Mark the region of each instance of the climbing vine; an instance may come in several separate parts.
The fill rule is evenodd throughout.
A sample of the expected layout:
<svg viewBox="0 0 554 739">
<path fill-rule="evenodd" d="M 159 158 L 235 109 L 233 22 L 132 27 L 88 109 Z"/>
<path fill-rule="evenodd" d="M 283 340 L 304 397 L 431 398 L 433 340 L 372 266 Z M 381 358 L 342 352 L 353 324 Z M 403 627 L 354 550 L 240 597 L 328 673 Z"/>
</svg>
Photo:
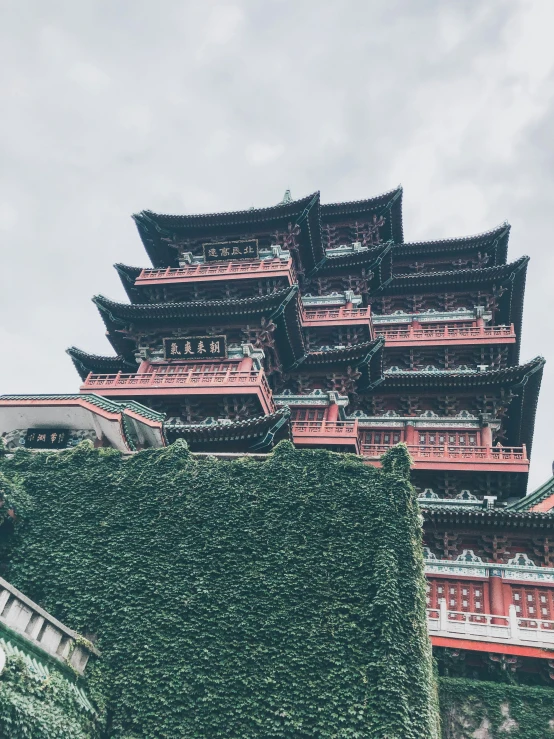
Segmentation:
<svg viewBox="0 0 554 739">
<path fill-rule="evenodd" d="M 371 737 L 378 739 L 429 739 L 437 736 L 436 699 L 425 620 L 425 594 L 418 509 L 408 477 L 407 449 L 401 446 L 389 452 L 382 471 L 369 468 L 354 456 L 296 449 L 283 441 L 263 463 L 245 457 L 232 461 L 191 455 L 182 441 L 162 450 L 146 450 L 126 458 L 113 450 L 94 449 L 85 441 L 73 449 L 55 453 L 21 451 L 0 461 L 0 470 L 7 480 L 25 489 L 33 504 L 33 512 L 14 527 L 9 552 L 9 581 L 74 629 L 96 642 L 103 655 L 87 669 L 88 689 L 98 704 L 105 737 L 281 739 Z"/>
<path fill-rule="evenodd" d="M 441 677 L 439 681 L 443 734 L 443 739 L 473 739 L 478 736 L 487 739 L 501 739 L 506 736 L 512 739 L 547 739 L 554 736 L 554 707 L 553 692 L 551 688 L 543 687 L 520 686 L 459 678 L 449 678 Z"/>
<path fill-rule="evenodd" d="M 16 658 L 9 658 L 5 668 L 0 677 L 0 737 L 12 739 L 90 739 L 98 737 L 93 717 L 79 705 L 74 692 L 64 678 L 54 670 L 45 681 L 39 681 L 30 674 L 25 664 Z"/>
</svg>

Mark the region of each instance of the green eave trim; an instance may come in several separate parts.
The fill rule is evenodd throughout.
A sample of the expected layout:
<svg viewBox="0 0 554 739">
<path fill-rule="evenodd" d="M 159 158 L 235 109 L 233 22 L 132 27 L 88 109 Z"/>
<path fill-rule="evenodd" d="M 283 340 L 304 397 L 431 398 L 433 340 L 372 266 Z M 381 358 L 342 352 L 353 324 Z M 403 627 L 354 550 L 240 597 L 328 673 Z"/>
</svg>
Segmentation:
<svg viewBox="0 0 554 739">
<path fill-rule="evenodd" d="M 507 506 L 507 510 L 514 511 L 525 511 L 538 504 L 550 496 L 554 494 L 554 475 L 552 477 L 531 493 L 523 498 Z"/>
<path fill-rule="evenodd" d="M 117 402 L 108 398 L 92 393 L 88 394 L 46 395 L 4 395 L 0 396 L 0 400 L 64 400 L 82 399 L 102 409 L 110 412 L 119 413 L 126 409 L 132 410 L 138 414 L 150 420 L 163 422 L 167 414 L 155 411 L 144 405 L 136 401 Z"/>
</svg>

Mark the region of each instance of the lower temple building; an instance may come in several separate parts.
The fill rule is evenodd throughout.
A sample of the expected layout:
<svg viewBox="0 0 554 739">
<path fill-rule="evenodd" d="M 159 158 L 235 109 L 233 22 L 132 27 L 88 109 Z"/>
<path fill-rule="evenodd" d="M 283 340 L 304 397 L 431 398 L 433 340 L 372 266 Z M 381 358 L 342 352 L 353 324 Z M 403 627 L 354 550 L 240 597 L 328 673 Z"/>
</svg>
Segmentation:
<svg viewBox="0 0 554 739">
<path fill-rule="evenodd" d="M 495 668 L 521 672 L 529 682 L 554 680 L 554 477 L 529 496 L 526 492 L 535 417 L 544 359 L 519 360 L 527 256 L 508 262 L 509 224 L 475 236 L 426 242 L 404 242 L 401 188 L 367 200 L 322 205 L 319 193 L 262 209 L 192 216 L 172 216 L 145 211 L 133 216 L 152 267 L 116 266 L 129 300 L 121 303 L 100 295 L 93 297 L 114 351 L 111 356 L 96 356 L 74 346 L 68 350 L 82 381 L 79 393 L 61 396 L 0 396 L 0 431 L 6 448 L 63 449 L 84 439 L 125 452 L 164 446 L 183 438 L 194 453 L 264 455 L 284 438 L 301 447 L 351 453 L 378 468 L 382 454 L 393 445 L 405 442 L 413 460 L 412 481 L 417 490 L 424 519 L 429 631 L 438 656 L 482 675 Z"/>
</svg>

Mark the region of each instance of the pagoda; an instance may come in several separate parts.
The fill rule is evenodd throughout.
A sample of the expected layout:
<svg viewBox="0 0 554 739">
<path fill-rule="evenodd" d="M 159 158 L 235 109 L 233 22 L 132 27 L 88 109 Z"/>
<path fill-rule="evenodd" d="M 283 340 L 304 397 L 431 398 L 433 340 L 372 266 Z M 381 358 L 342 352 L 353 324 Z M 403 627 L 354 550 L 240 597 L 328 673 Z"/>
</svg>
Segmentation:
<svg viewBox="0 0 554 739">
<path fill-rule="evenodd" d="M 404 441 L 413 459 L 412 477 L 424 516 L 426 566 L 429 582 L 429 626 L 434 645 L 482 672 L 497 664 L 522 667 L 531 676 L 554 674 L 554 538 L 553 534 L 554 484 L 548 483 L 531 496 L 525 497 L 536 409 L 544 362 L 541 357 L 519 363 L 524 290 L 528 257 L 507 261 L 510 229 L 507 223 L 477 236 L 422 242 L 404 242 L 401 187 L 369 200 L 323 205 L 318 192 L 296 201 L 288 195 L 274 207 L 203 215 L 164 215 L 145 210 L 133 217 L 152 267 L 115 266 L 129 299 L 122 303 L 100 295 L 93 298 L 115 353 L 103 357 L 72 347 L 68 351 L 82 380 L 79 396 L 63 396 L 64 400 L 10 396 L 0 397 L 0 433 L 23 445 L 31 432 L 28 409 L 72 404 L 93 415 L 102 412 L 104 427 L 120 428 L 117 444 L 131 451 L 184 439 L 193 453 L 265 455 L 280 439 L 290 439 L 296 446 L 353 453 L 375 467 L 388 447 Z M 114 445 L 96 421 L 88 426 L 97 446 Z M 14 407 L 27 408 L 27 416 L 14 417 Z M 57 426 L 44 415 L 39 425 Z"/>
</svg>

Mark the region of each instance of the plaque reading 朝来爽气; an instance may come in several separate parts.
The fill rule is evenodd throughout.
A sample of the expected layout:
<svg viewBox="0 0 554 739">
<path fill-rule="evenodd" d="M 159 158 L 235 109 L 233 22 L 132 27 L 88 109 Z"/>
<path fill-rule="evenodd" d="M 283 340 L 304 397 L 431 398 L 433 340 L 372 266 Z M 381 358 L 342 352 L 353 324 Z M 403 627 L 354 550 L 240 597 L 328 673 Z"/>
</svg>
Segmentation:
<svg viewBox="0 0 554 739">
<path fill-rule="evenodd" d="M 227 354 L 226 338 L 223 334 L 218 336 L 194 336 L 183 338 L 164 338 L 164 353 L 165 359 L 172 360 L 196 360 L 226 358 Z"/>
</svg>

